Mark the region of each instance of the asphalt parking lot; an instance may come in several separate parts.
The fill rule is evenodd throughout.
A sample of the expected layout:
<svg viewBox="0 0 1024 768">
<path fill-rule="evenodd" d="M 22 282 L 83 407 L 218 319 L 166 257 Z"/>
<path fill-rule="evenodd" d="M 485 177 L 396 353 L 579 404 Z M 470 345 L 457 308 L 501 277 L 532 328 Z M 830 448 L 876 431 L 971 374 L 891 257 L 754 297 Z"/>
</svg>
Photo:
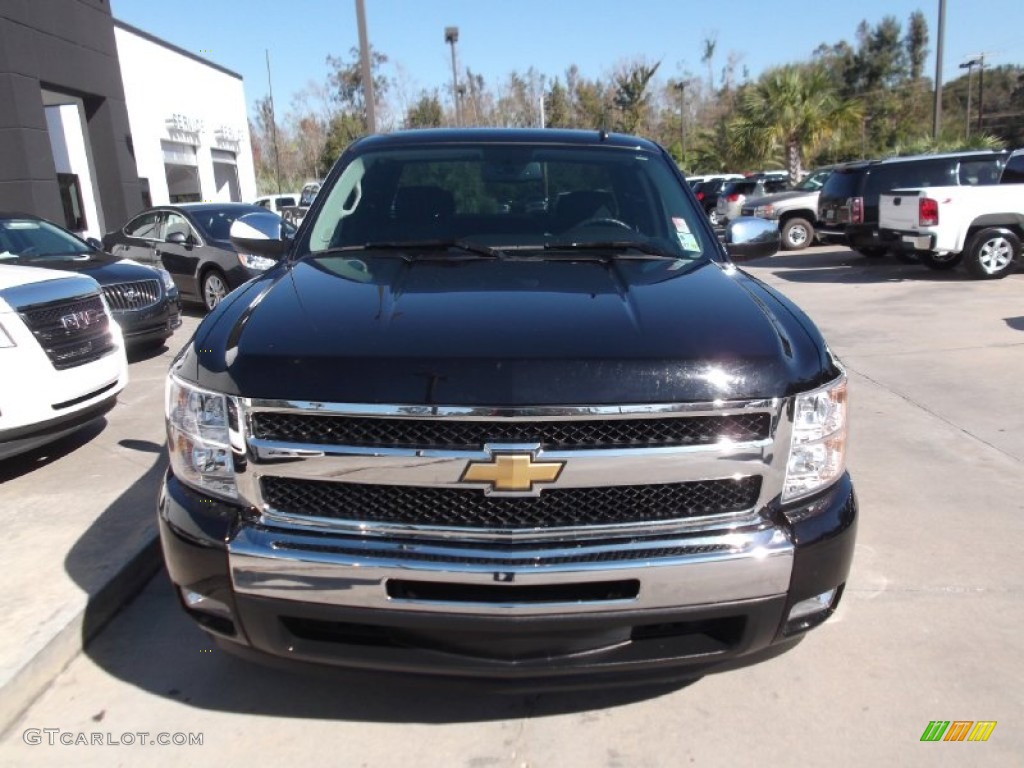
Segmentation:
<svg viewBox="0 0 1024 768">
<path fill-rule="evenodd" d="M 817 323 L 850 372 L 851 436 L 849 463 L 860 499 L 861 519 L 853 571 L 839 613 L 790 652 L 755 666 L 701 679 L 686 686 L 556 694 L 509 695 L 425 682 L 274 670 L 239 661 L 217 650 L 178 609 L 163 574 L 158 575 L 51 684 L 0 740 L 0 763 L 12 765 L 237 764 L 252 758 L 268 763 L 325 761 L 343 766 L 488 766 L 867 765 L 1019 765 L 1024 751 L 1024 691 L 1020 685 L 1024 630 L 1019 543 L 1024 534 L 1024 410 L 1019 401 L 1024 369 L 1024 270 L 1000 281 L 984 282 L 887 259 L 869 260 L 843 249 L 819 247 L 751 263 L 748 270 L 794 299 Z M 47 456 L 0 469 L 0 517 L 10 534 L 1 543 L 5 614 L 55 621 L 68 582 L 87 592 L 110 547 L 137 544 L 151 531 L 162 459 L 162 378 L 170 350 L 132 365 L 132 383 L 103 429 L 92 430 Z M 203 733 L 202 746 L 113 745 L 82 747 L 26 743 L 25 730 L 46 728 L 75 733 Z M 996 727 L 985 743 L 921 743 L 921 735 L 932 720 L 996 721 Z M 23 545 L 38 526 L 53 527 L 55 557 L 34 557 Z M 51 517 L 93 514 L 84 536 L 66 541 Z"/>
</svg>

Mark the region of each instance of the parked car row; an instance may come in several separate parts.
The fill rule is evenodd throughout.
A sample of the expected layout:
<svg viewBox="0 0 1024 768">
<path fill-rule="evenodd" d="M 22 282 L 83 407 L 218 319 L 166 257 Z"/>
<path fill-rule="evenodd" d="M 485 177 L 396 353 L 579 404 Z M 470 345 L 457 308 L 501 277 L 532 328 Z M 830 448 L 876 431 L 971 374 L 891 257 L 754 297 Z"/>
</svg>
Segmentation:
<svg viewBox="0 0 1024 768">
<path fill-rule="evenodd" d="M 846 245 L 869 257 L 883 256 L 891 249 L 881 237 L 879 230 L 879 201 L 882 194 L 897 189 L 933 186 L 971 186 L 997 183 L 1009 153 L 1005 151 L 984 150 L 941 154 L 910 156 L 849 163 L 837 166 L 824 185 L 819 198 L 820 237 L 826 243 Z"/>
<path fill-rule="evenodd" d="M 0 212 L 0 264 L 19 267 L 35 267 L 76 273 L 93 279 L 101 288 L 112 318 L 116 321 L 126 343 L 132 346 L 143 346 L 163 343 L 181 323 L 179 290 L 167 271 L 109 255 L 92 243 L 83 240 L 60 227 L 36 216 Z"/>
<path fill-rule="evenodd" d="M 1019 263 L 1024 232 L 1024 150 L 1018 150 L 1009 155 L 1001 169 L 998 186 L 990 183 L 990 168 L 971 162 L 961 162 L 957 175 L 959 181 L 965 172 L 967 184 L 928 186 L 898 189 L 881 195 L 879 207 L 879 232 L 884 244 L 893 251 L 910 253 L 925 266 L 937 270 L 950 270 L 962 263 L 971 276 L 978 279 L 997 279 L 1007 276 Z"/>
</svg>

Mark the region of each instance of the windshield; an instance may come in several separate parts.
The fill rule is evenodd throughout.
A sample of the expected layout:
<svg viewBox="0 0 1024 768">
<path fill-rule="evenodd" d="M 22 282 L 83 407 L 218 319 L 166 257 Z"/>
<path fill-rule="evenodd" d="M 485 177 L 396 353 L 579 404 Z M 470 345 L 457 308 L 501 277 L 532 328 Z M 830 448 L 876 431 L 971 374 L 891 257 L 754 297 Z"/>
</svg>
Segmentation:
<svg viewBox="0 0 1024 768">
<path fill-rule="evenodd" d="M 694 260 L 711 251 L 697 210 L 692 205 L 681 180 L 660 154 L 624 147 L 514 144 L 433 144 L 369 151 L 352 159 L 333 183 L 320 192 L 325 199 L 297 252 L 301 255 L 372 248 L 411 252 L 431 250 L 434 256 L 455 257 L 509 256 L 556 258 L 560 250 L 625 253 L 633 257 L 654 256 Z"/>
<path fill-rule="evenodd" d="M 243 208 L 230 208 L 220 209 L 203 208 L 190 210 L 189 213 L 205 238 L 211 240 L 228 241 L 230 234 L 231 224 L 240 216 L 253 211 Z M 252 210 L 258 210 L 255 206 Z"/>
<path fill-rule="evenodd" d="M 821 189 L 832 172 L 830 169 L 824 170 L 814 171 L 793 188 L 796 190 L 805 191 L 817 191 Z"/>
<path fill-rule="evenodd" d="M 65 260 L 69 258 L 86 257 L 94 251 L 90 246 L 55 226 L 42 220 L 26 218 L 0 219 L 0 262 L 34 262 L 50 260 Z"/>
</svg>

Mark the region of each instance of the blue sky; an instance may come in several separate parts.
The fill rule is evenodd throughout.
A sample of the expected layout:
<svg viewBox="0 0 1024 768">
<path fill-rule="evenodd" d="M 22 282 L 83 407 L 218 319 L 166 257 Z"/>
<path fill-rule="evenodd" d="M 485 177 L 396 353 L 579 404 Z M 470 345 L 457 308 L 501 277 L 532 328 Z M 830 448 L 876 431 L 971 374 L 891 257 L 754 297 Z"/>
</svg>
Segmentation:
<svg viewBox="0 0 1024 768">
<path fill-rule="evenodd" d="M 404 89 L 412 99 L 421 89 L 446 88 L 451 80 L 450 48 L 444 43 L 444 27 L 459 26 L 458 56 L 461 69 L 468 66 L 494 88 L 509 72 L 533 67 L 549 77 L 560 76 L 574 62 L 585 77 L 606 77 L 618 64 L 638 59 L 661 63 L 661 79 L 688 74 L 707 76 L 701 61 L 703 39 L 717 36 L 715 62 L 718 73 L 733 51 L 753 77 L 770 66 L 807 58 L 818 44 L 854 39 L 855 28 L 863 18 L 874 24 L 885 15 L 895 15 L 904 25 L 912 10 L 925 12 L 931 37 L 926 73 L 934 77 L 938 0 L 858 0 L 854 2 L 790 0 L 365 0 L 370 45 L 390 57 L 386 75 L 401 77 Z M 344 56 L 358 43 L 354 0 L 110 0 L 115 17 L 243 75 L 249 105 L 267 94 L 266 50 L 270 50 L 275 100 L 280 111 L 286 111 L 293 95 L 311 81 L 324 81 L 327 54 Z M 1024 63 L 1024 0 L 947 0 L 943 78 L 946 82 L 962 74 L 957 65 L 978 51 L 992 52 L 991 65 Z"/>
</svg>

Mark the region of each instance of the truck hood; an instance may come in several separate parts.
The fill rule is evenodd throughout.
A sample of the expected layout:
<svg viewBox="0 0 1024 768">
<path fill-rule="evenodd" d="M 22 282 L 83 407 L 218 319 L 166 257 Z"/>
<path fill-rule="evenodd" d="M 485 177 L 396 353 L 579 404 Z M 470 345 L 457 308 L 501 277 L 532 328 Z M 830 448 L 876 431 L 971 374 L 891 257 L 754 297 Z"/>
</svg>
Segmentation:
<svg viewBox="0 0 1024 768">
<path fill-rule="evenodd" d="M 791 190 L 747 199 L 744 203 L 744 207 L 748 207 L 768 204 L 777 205 L 782 203 L 801 204 L 805 202 L 809 207 L 814 207 L 821 190 L 810 191 L 796 190 Z"/>
<path fill-rule="evenodd" d="M 781 396 L 816 385 L 836 374 L 816 329 L 782 297 L 738 270 L 712 262 L 692 264 L 672 260 L 594 261 L 456 259 L 405 261 L 401 259 L 323 257 L 281 266 L 234 295 L 206 319 L 176 367 L 180 374 L 212 389 L 250 397 L 333 402 L 496 406 L 676 402 Z"/>
</svg>

